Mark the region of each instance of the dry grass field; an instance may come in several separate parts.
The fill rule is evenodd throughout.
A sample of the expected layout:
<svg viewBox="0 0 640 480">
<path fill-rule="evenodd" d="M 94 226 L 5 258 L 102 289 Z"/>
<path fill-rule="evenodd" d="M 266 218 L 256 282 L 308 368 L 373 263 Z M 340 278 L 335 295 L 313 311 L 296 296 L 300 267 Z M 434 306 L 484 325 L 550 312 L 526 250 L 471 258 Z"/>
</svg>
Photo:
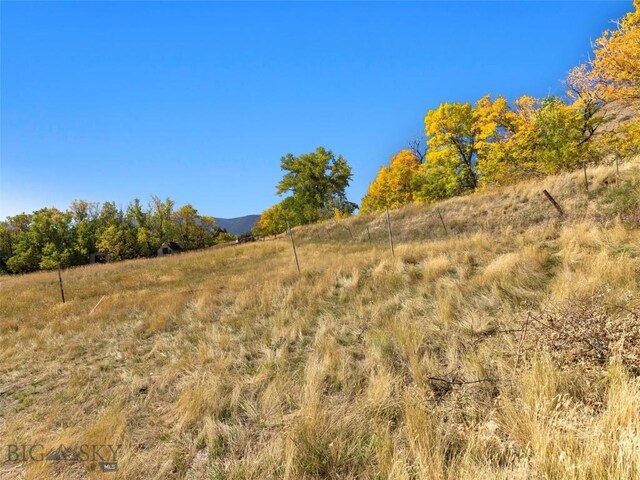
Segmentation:
<svg viewBox="0 0 640 480">
<path fill-rule="evenodd" d="M 0 478 L 221 479 L 640 479 L 640 175 L 637 162 L 624 165 L 619 187 L 612 166 L 589 170 L 590 193 L 584 191 L 582 171 L 446 201 L 436 206 L 413 206 L 391 212 L 396 256 L 390 256 L 384 215 L 364 216 L 295 229 L 302 274 L 298 275 L 287 238 L 166 257 L 76 268 L 63 272 L 67 302 L 60 303 L 55 271 L 0 278 Z M 120 444 L 117 473 L 102 473 L 95 462 L 7 462 L 6 444 L 45 445 Z M 540 192 L 548 188 L 566 212 L 562 219 Z M 435 207 L 448 225 L 446 235 Z"/>
</svg>

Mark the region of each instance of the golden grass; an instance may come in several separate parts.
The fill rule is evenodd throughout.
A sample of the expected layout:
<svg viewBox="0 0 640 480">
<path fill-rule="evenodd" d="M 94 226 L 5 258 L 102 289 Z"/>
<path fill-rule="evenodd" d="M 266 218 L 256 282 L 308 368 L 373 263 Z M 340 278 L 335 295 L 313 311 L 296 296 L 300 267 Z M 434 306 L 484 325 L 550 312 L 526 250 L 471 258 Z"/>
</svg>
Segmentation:
<svg viewBox="0 0 640 480">
<path fill-rule="evenodd" d="M 298 276 L 286 238 L 161 258 L 75 268 L 63 273 L 68 303 L 60 304 L 56 273 L 43 272 L 0 279 L 0 436 L 4 453 L 8 443 L 39 443 L 51 447 L 87 443 L 121 443 L 117 474 L 102 474 L 92 463 L 0 463 L 0 478 L 116 478 L 121 479 L 210 478 L 534 479 L 640 479 L 640 380 L 627 368 L 629 357 L 615 345 L 606 346 L 612 356 L 599 364 L 578 363 L 556 338 L 543 344 L 545 329 L 527 320 L 557 307 L 567 308 L 575 299 L 633 310 L 640 304 L 640 231 L 610 215 L 605 196 L 613 170 L 601 167 L 590 172 L 593 184 L 588 198 L 582 190 L 578 173 L 543 180 L 568 213 L 562 222 L 540 194 L 543 184 L 531 182 L 506 190 L 453 199 L 439 205 L 451 230 L 446 237 L 432 206 L 414 206 L 391 212 L 397 244 L 395 258 L 390 256 L 382 216 L 346 219 L 356 239 L 335 221 L 295 230 L 303 275 Z"/>
</svg>

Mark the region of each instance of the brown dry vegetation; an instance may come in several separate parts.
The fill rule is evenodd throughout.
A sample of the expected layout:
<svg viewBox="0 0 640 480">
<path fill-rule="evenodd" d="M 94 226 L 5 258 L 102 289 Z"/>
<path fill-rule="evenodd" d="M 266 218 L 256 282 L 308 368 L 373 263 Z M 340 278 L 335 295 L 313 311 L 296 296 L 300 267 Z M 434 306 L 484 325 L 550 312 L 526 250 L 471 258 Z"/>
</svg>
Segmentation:
<svg viewBox="0 0 640 480">
<path fill-rule="evenodd" d="M 63 272 L 68 303 L 60 304 L 56 273 L 43 272 L 0 279 L 0 435 L 3 451 L 7 443 L 42 443 L 48 447 L 88 443 L 121 444 L 118 473 L 101 474 L 95 464 L 55 462 L 0 463 L 0 478 L 236 479 L 299 478 L 452 479 L 640 479 L 640 322 L 640 234 L 633 213 L 640 206 L 637 165 L 625 165 L 620 187 L 615 186 L 614 168 L 590 169 L 590 194 L 585 195 L 580 172 L 439 203 L 450 234 L 446 236 L 433 206 L 413 206 L 391 212 L 396 245 L 396 257 L 389 256 L 384 216 L 364 216 L 295 230 L 303 275 L 298 277 L 287 238 L 168 257 L 82 267 Z M 547 187 L 567 212 L 562 220 L 540 192 Z M 104 294 L 104 299 L 90 316 L 89 312 Z"/>
</svg>

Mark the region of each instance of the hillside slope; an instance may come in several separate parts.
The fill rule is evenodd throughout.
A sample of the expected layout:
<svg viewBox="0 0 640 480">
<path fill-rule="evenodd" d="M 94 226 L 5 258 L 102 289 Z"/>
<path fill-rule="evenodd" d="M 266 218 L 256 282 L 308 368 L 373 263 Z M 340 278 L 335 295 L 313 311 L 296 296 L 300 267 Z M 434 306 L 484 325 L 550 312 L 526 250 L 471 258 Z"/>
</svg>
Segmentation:
<svg viewBox="0 0 640 480">
<path fill-rule="evenodd" d="M 492 235 L 519 234 L 533 227 L 560 221 L 564 226 L 569 223 L 586 222 L 607 226 L 616 220 L 616 212 L 622 213 L 622 220 L 628 219 L 633 209 L 628 205 L 629 212 L 623 212 L 615 206 L 616 194 L 616 169 L 612 165 L 587 169 L 588 192 L 585 192 L 584 172 L 580 171 L 556 176 L 551 176 L 470 195 L 456 197 L 431 205 L 413 205 L 389 212 L 394 239 L 399 242 L 420 242 L 438 240 L 477 233 Z M 339 222 L 333 220 L 296 229 L 298 237 L 306 241 L 352 240 L 359 242 L 384 242 L 388 237 L 385 213 L 355 216 Z M 620 185 L 624 183 L 625 170 L 628 181 L 635 180 L 640 160 L 636 160 L 622 166 Z M 547 190 L 562 208 L 564 214 L 560 215 L 542 191 Z M 634 187 L 628 182 L 626 190 L 634 191 Z M 637 195 L 633 194 L 629 198 L 637 199 Z"/>
<path fill-rule="evenodd" d="M 609 132 L 619 130 L 621 126 L 631 121 L 638 121 L 638 112 L 640 112 L 640 99 L 632 99 L 630 100 L 621 100 L 612 102 L 604 106 L 602 114 L 604 121 L 604 123 L 600 126 L 599 131 Z"/>
<path fill-rule="evenodd" d="M 83 444 L 120 444 L 117 479 L 221 478 L 560 479 L 640 479 L 640 231 L 638 225 L 640 172 L 637 164 L 624 165 L 618 187 L 611 166 L 590 170 L 590 193 L 585 195 L 580 172 L 450 200 L 435 206 L 414 206 L 391 212 L 396 256 L 390 256 L 384 215 L 363 216 L 294 230 L 302 273 L 298 276 L 288 238 L 165 257 L 75 268 L 63 273 L 67 303 L 60 304 L 56 273 L 45 272 L 0 279 L 0 437 L 8 444 L 43 444 L 46 448 Z M 0 462 L 0 478 L 106 478 L 94 462 Z M 566 211 L 562 219 L 540 192 L 545 187 Z"/>
</svg>

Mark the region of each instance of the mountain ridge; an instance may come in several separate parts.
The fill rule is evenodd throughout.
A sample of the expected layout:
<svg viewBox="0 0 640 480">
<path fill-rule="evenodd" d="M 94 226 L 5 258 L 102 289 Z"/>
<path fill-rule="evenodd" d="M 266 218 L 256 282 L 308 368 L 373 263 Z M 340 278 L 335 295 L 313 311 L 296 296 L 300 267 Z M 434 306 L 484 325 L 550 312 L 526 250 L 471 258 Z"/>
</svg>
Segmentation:
<svg viewBox="0 0 640 480">
<path fill-rule="evenodd" d="M 261 215 L 255 214 L 250 214 L 241 217 L 225 218 L 214 217 L 219 226 L 232 234 L 237 235 L 250 232 L 253 227 Z"/>
</svg>

